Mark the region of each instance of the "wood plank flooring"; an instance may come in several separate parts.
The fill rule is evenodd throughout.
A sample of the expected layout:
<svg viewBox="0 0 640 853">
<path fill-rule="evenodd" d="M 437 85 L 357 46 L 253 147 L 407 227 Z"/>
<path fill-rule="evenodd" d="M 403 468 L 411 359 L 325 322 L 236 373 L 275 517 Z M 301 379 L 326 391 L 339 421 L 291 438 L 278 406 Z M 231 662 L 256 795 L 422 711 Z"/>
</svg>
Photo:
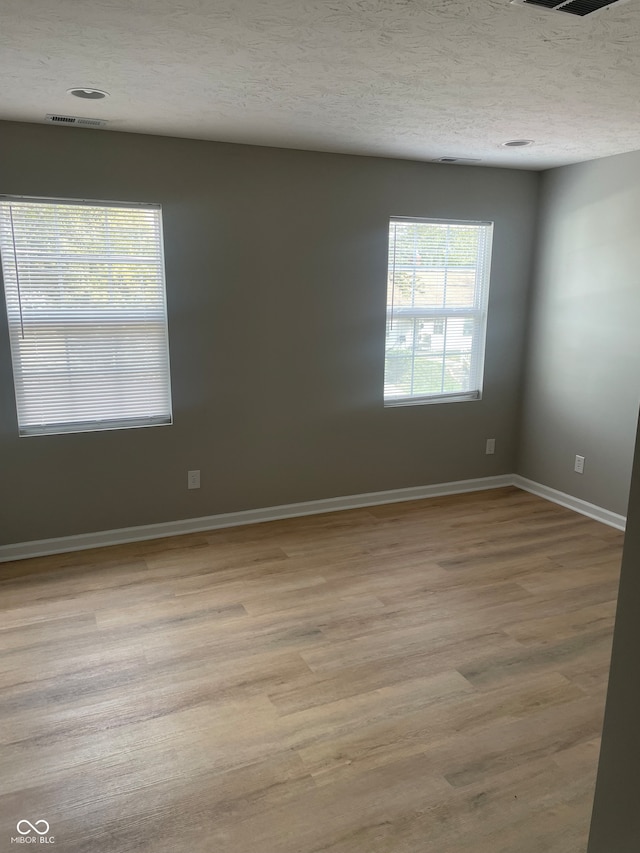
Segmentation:
<svg viewBox="0 0 640 853">
<path fill-rule="evenodd" d="M 490 492 L 382 506 L 0 565 L 0 851 L 12 849 L 18 820 L 47 821 L 57 849 L 66 853 L 503 853 L 581 853 L 585 851 L 601 729 L 623 534 L 511 487 Z"/>
</svg>

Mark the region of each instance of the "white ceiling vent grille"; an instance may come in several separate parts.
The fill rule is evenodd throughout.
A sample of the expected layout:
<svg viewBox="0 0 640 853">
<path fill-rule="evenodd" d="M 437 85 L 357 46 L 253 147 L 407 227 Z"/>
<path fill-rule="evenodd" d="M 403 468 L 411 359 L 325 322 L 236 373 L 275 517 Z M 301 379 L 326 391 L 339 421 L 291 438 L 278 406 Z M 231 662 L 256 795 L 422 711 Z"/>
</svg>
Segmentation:
<svg viewBox="0 0 640 853">
<path fill-rule="evenodd" d="M 628 0 L 511 0 L 511 3 L 515 5 L 540 8 L 555 12 L 563 12 L 574 16 L 583 17 L 590 16 L 614 8 L 621 6 L 630 1 Z"/>
<path fill-rule="evenodd" d="M 94 118 L 87 118 L 55 114 L 46 114 L 46 121 L 53 124 L 70 125 L 83 127 L 100 128 L 104 127 L 108 124 L 106 120 Z"/>
</svg>

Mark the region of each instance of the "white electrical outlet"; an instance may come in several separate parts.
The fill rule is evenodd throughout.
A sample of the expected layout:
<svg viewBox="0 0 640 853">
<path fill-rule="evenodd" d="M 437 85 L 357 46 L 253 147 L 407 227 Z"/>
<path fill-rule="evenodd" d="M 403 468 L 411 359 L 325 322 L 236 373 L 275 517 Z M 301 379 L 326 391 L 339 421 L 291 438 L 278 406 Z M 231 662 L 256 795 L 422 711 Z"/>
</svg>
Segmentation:
<svg viewBox="0 0 640 853">
<path fill-rule="evenodd" d="M 486 440 L 486 455 L 491 455 L 495 453 L 495 446 L 496 442 L 495 438 L 490 438 Z"/>
<path fill-rule="evenodd" d="M 188 472 L 188 489 L 200 489 L 200 470 L 193 470 Z"/>
<path fill-rule="evenodd" d="M 582 474 L 584 473 L 585 457 L 580 455 L 576 455 L 575 458 L 574 471 L 577 473 Z"/>
</svg>

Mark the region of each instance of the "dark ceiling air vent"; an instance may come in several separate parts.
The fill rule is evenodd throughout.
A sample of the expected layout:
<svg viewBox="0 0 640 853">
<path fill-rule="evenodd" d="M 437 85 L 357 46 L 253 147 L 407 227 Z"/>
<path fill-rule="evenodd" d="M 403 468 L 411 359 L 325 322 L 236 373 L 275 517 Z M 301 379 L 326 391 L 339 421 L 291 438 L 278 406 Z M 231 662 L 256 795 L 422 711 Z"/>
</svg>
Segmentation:
<svg viewBox="0 0 640 853">
<path fill-rule="evenodd" d="M 523 0 L 522 5 L 531 5 L 542 6 L 546 8 L 555 8 L 561 4 L 562 0 Z"/>
<path fill-rule="evenodd" d="M 511 4 L 523 6 L 543 8 L 555 12 L 562 12 L 580 17 L 584 17 L 613 8 L 624 5 L 629 0 L 511 0 Z"/>
<path fill-rule="evenodd" d="M 454 157 L 448 156 L 450 157 L 445 157 L 437 158 L 434 162 L 449 164 L 462 164 L 477 163 L 482 161 L 480 159 L 468 158 Z"/>
<path fill-rule="evenodd" d="M 55 124 L 71 125 L 75 126 L 97 128 L 101 128 L 106 126 L 107 122 L 106 120 L 54 114 L 47 114 L 45 118 L 47 122 Z"/>
</svg>

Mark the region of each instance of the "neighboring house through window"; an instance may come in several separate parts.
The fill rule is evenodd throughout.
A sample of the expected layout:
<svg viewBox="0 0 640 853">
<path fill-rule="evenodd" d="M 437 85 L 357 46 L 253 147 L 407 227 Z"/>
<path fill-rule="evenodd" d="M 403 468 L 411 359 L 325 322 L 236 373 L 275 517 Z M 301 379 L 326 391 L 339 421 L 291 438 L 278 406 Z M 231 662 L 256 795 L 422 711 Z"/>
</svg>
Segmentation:
<svg viewBox="0 0 640 853">
<path fill-rule="evenodd" d="M 171 400 L 161 210 L 159 205 L 29 198 L 0 196 L 0 248 L 20 435 L 100 430 L 171 423 Z"/>
<path fill-rule="evenodd" d="M 483 370 L 493 224 L 488 222 L 442 221 L 396 217 L 390 220 L 384 401 L 386 406 L 479 399 L 482 391 Z"/>
</svg>

